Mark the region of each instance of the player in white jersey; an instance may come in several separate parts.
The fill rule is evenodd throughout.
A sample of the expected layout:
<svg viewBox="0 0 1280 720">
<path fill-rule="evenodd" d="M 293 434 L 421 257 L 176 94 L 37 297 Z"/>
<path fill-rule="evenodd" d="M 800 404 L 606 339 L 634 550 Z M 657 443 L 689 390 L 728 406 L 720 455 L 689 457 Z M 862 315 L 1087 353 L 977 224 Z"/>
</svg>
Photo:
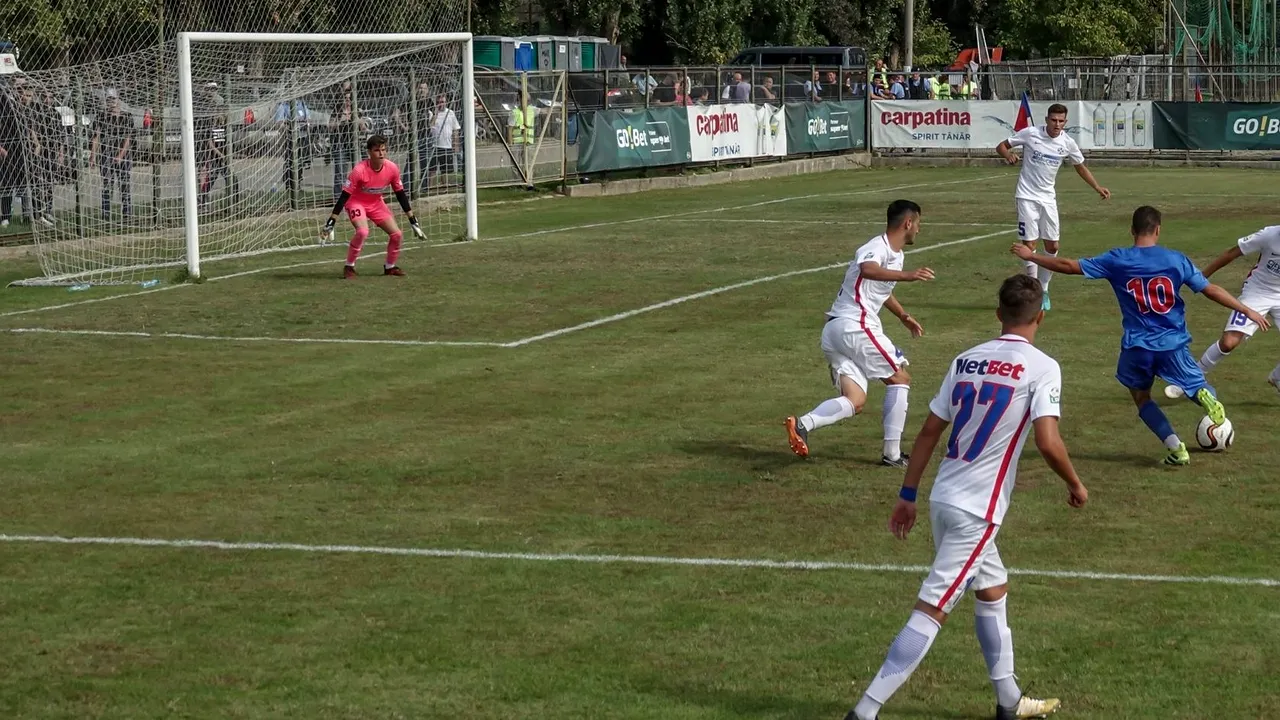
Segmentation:
<svg viewBox="0 0 1280 720">
<path fill-rule="evenodd" d="M 1225 251 L 1201 271 L 1206 278 L 1243 256 L 1258 254 L 1258 260 L 1245 279 L 1239 299 L 1242 303 L 1263 316 L 1270 315 L 1276 327 L 1280 327 L 1280 226 L 1268 226 L 1250 235 L 1240 238 L 1234 246 Z M 1233 312 L 1229 318 L 1221 338 L 1206 349 L 1197 363 L 1206 375 L 1222 360 L 1258 330 L 1258 325 L 1240 312 Z M 1267 381 L 1280 393 L 1280 364 L 1271 371 Z M 1185 396 L 1185 390 L 1173 384 L 1165 388 L 1166 397 L 1177 398 Z"/>
<path fill-rule="evenodd" d="M 1082 179 L 1105 200 L 1111 196 L 1109 190 L 1098 183 L 1084 163 L 1084 158 L 1078 144 L 1065 131 L 1068 110 L 1063 104 L 1050 105 L 1044 126 L 1031 126 L 1015 133 L 997 146 L 996 151 L 1010 166 L 1019 162 L 1018 156 L 1012 153 L 1011 148 L 1022 148 L 1022 165 L 1015 193 L 1018 221 L 1018 239 L 1034 251 L 1038 241 L 1043 241 L 1046 254 L 1056 257 L 1059 247 L 1060 229 L 1055 187 L 1057 172 L 1064 161 L 1070 163 Z M 1048 290 L 1052 272 L 1027 261 L 1024 267 L 1027 275 L 1039 278 L 1044 290 L 1044 310 L 1050 309 Z"/>
<path fill-rule="evenodd" d="M 879 316 L 880 307 L 887 307 L 916 338 L 923 334 L 923 326 L 904 310 L 892 293 L 897 282 L 933 280 L 935 274 L 928 267 L 905 273 L 902 269 L 904 258 L 903 247 L 913 244 L 920 227 L 920 207 L 912 201 L 898 200 L 888 206 L 886 231 L 861 247 L 850 263 L 838 294 L 827 315 L 820 344 L 830 368 L 831 379 L 839 394 L 823 402 L 806 415 L 787 417 L 785 421 L 790 447 L 800 458 L 809 456 L 808 434 L 861 412 L 866 402 L 869 380 L 880 380 L 887 386 L 882 417 L 884 432 L 882 464 L 895 467 L 906 467 L 908 456 L 900 452 L 901 438 L 906 422 L 910 377 L 905 368 L 909 361 L 884 333 Z"/>
<path fill-rule="evenodd" d="M 1068 504 L 1078 508 L 1086 504 L 1088 493 L 1075 471 L 1059 432 L 1061 377 L 1059 364 L 1032 344 L 1044 315 L 1041 305 L 1043 294 L 1039 281 L 1023 274 L 1006 279 L 1000 288 L 998 313 L 1004 334 L 958 355 L 952 363 L 917 439 L 888 529 L 904 540 L 916 522 L 916 492 L 938 442 L 950 424 L 951 428 L 930 498 L 930 513 L 936 556 L 909 619 L 889 648 L 886 660 L 846 720 L 875 720 L 882 705 L 900 688 L 919 665 L 957 602 L 971 588 L 975 593 L 975 629 L 997 697 L 997 720 L 1042 717 L 1059 709 L 1059 700 L 1024 697 L 1014 676 L 1014 652 L 1006 614 L 1007 573 L 994 542 L 1010 503 L 1018 461 L 1030 429 L 1034 426 L 1036 446 L 1047 463 L 1069 486 Z"/>
</svg>

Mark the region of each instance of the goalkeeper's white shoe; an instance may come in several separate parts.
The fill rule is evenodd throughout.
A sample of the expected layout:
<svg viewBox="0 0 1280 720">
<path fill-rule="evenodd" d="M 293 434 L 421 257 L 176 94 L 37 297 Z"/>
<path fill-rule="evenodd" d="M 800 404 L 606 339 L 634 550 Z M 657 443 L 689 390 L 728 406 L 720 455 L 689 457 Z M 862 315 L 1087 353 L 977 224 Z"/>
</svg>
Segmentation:
<svg viewBox="0 0 1280 720">
<path fill-rule="evenodd" d="M 1274 373 L 1269 376 L 1267 382 L 1280 394 L 1280 376 Z"/>
<path fill-rule="evenodd" d="M 997 705 L 996 720 L 1009 720 L 1033 718 L 1044 718 L 1058 711 L 1061 704 L 1057 698 L 1037 699 L 1024 696 L 1020 698 L 1016 708 L 1005 708 Z"/>
</svg>

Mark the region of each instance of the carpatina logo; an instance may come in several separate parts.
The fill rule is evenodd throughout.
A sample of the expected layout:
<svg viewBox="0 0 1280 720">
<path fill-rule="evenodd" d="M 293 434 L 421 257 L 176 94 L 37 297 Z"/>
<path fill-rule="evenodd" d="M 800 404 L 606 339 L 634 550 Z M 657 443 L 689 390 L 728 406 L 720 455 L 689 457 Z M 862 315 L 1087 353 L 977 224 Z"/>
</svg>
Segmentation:
<svg viewBox="0 0 1280 720">
<path fill-rule="evenodd" d="M 884 111 L 880 113 L 880 120 L 882 125 L 895 125 L 907 127 L 913 130 L 927 126 L 955 127 L 960 126 L 967 127 L 971 125 L 971 116 L 969 112 L 949 110 L 945 108 L 926 112 L 920 111 Z"/>
</svg>

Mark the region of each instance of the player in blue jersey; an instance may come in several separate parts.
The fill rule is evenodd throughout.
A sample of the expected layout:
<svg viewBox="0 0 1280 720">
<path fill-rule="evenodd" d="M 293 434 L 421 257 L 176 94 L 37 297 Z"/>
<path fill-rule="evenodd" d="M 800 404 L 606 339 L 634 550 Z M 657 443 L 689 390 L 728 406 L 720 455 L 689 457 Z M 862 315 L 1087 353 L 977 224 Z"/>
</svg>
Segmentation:
<svg viewBox="0 0 1280 720">
<path fill-rule="evenodd" d="M 1150 399 L 1150 390 L 1156 376 L 1185 389 L 1187 396 L 1200 405 L 1216 425 L 1224 421 L 1227 413 L 1189 351 L 1191 338 L 1185 323 L 1184 303 L 1178 292 L 1183 285 L 1219 304 L 1245 315 L 1265 331 L 1270 326 L 1267 318 L 1252 310 L 1218 285 L 1211 284 L 1184 253 L 1158 246 L 1162 214 L 1152 206 L 1141 206 L 1132 216 L 1133 247 L 1113 249 L 1093 258 L 1076 260 L 1036 254 L 1024 244 L 1015 244 L 1010 251 L 1023 260 L 1033 262 L 1053 272 L 1109 280 L 1118 299 L 1123 318 L 1123 339 L 1115 378 L 1130 391 L 1141 419 L 1170 451 L 1163 461 L 1171 465 L 1189 465 L 1190 456 L 1161 409 Z"/>
</svg>

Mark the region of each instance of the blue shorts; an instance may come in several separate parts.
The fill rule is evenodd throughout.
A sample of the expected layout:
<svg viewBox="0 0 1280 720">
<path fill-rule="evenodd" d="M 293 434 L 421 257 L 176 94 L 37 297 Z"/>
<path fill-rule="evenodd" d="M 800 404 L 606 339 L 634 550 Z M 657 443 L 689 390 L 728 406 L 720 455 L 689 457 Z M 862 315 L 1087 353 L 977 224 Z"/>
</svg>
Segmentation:
<svg viewBox="0 0 1280 720">
<path fill-rule="evenodd" d="M 1162 378 L 1170 384 L 1182 388 L 1188 397 L 1194 397 L 1199 390 L 1209 386 L 1203 372 L 1192 356 L 1188 348 L 1184 347 L 1167 351 L 1155 351 L 1139 347 L 1121 349 L 1115 378 L 1127 388 L 1138 390 L 1150 390 L 1156 377 Z"/>
</svg>

